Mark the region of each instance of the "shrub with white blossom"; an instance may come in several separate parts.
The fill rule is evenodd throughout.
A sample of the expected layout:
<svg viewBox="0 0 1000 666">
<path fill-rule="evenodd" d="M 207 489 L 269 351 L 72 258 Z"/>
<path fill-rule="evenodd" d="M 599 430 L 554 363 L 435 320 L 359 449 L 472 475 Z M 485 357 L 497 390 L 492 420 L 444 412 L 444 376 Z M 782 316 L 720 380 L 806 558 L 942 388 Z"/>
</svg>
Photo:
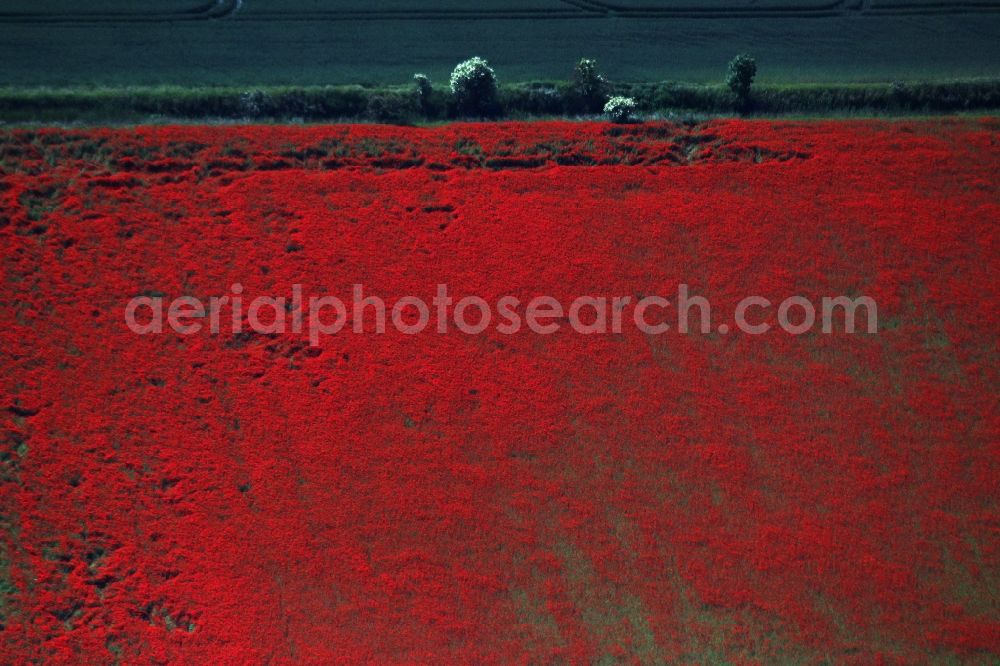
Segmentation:
<svg viewBox="0 0 1000 666">
<path fill-rule="evenodd" d="M 632 97 L 614 96 L 609 99 L 605 105 L 603 110 L 608 119 L 616 123 L 628 123 L 634 121 L 637 108 L 636 102 Z"/>
<path fill-rule="evenodd" d="M 491 115 L 496 113 L 498 88 L 495 72 L 484 58 L 474 57 L 458 64 L 451 75 L 450 84 L 451 91 L 459 113 L 479 115 Z"/>
</svg>

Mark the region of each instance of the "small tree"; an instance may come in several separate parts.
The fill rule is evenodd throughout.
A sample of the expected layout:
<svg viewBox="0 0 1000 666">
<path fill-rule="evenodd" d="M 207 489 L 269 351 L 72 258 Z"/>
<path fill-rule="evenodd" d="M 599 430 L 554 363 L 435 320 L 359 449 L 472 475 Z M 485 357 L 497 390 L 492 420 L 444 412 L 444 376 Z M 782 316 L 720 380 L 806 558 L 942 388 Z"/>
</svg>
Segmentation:
<svg viewBox="0 0 1000 666">
<path fill-rule="evenodd" d="M 607 99 L 608 91 L 608 82 L 601 74 L 596 60 L 583 58 L 575 66 L 573 81 L 573 91 L 581 102 L 582 106 L 587 113 L 597 113 L 602 109 Z"/>
<path fill-rule="evenodd" d="M 620 96 L 614 96 L 608 100 L 603 109 L 604 113 L 612 122 L 622 124 L 634 122 L 637 108 L 636 102 L 633 98 Z"/>
<path fill-rule="evenodd" d="M 417 99 L 421 112 L 428 115 L 432 105 L 433 88 L 429 77 L 421 73 L 414 74 L 413 80 L 416 89 Z"/>
<path fill-rule="evenodd" d="M 486 116 L 495 114 L 497 109 L 498 86 L 495 72 L 484 58 L 474 57 L 458 64 L 451 75 L 450 84 L 451 92 L 459 113 Z"/>
<path fill-rule="evenodd" d="M 757 65 L 755 59 L 749 55 L 741 54 L 733 58 L 729 63 L 726 84 L 736 95 L 740 108 L 744 110 L 749 106 L 751 90 L 752 85 L 757 72 Z"/>
</svg>

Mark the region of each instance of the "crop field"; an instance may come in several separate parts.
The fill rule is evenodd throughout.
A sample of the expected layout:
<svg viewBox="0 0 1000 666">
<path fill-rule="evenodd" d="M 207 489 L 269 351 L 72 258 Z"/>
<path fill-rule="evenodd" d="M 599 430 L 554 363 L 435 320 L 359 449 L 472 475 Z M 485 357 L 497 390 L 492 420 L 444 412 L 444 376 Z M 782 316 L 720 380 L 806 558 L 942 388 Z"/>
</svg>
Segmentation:
<svg viewBox="0 0 1000 666">
<path fill-rule="evenodd" d="M 997 76 L 1000 59 L 1000 0 L 483 0 L 475 3 L 447 0 L 367 2 L 363 0 L 158 0 L 141 3 L 117 0 L 91 2 L 10 0 L 0 7 L 0 86 L 308 85 L 405 83 L 418 70 L 443 83 L 457 61 L 475 54 L 489 58 L 505 81 L 566 79 L 579 57 L 597 57 L 613 80 L 718 82 L 729 59 L 738 51 L 751 51 L 761 64 L 760 81 L 773 83 L 943 80 Z"/>
<path fill-rule="evenodd" d="M 0 133 L 0 394 L 0 663 L 846 663 L 995 663 L 1000 657 L 998 255 L 1000 124 L 995 119 L 930 121 L 783 122 L 453 124 L 440 128 L 250 126 L 11 130 Z M 712 305 L 708 332 L 531 333 L 374 332 L 374 315 L 315 341 L 293 330 L 265 333 L 232 330 L 136 335 L 124 323 L 128 299 L 220 296 L 286 296 L 299 283 L 310 293 L 349 297 L 353 283 L 390 302 L 406 294 L 430 300 L 443 282 L 455 297 L 517 298 L 673 294 L 682 281 Z M 878 332 L 785 334 L 747 335 L 723 330 L 737 300 L 752 293 L 777 302 L 789 296 L 866 295 L 878 301 Z"/>
</svg>

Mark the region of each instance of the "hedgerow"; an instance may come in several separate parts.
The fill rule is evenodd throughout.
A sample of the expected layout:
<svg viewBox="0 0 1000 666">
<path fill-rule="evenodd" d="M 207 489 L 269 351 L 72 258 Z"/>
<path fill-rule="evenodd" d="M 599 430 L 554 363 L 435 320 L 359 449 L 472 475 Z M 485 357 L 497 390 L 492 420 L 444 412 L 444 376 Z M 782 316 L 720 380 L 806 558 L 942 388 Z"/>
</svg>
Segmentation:
<svg viewBox="0 0 1000 666">
<path fill-rule="evenodd" d="M 0 88 L 0 121 L 11 123 L 53 122 L 104 123 L 167 120 L 307 121 L 312 122 L 381 120 L 387 100 L 395 100 L 409 108 L 417 98 L 412 121 L 441 121 L 467 116 L 455 107 L 449 87 L 433 86 L 424 98 L 410 86 L 365 87 L 353 85 L 313 87 L 209 88 L 191 89 L 172 87 L 96 89 L 40 89 Z M 761 115 L 804 114 L 921 114 L 1000 111 L 1000 80 L 946 82 L 909 82 L 858 84 L 757 85 L 753 89 L 753 113 Z M 643 114 L 673 113 L 731 114 L 733 109 L 733 93 L 724 85 L 701 85 L 658 82 L 609 85 L 609 94 L 633 98 Z M 572 81 L 504 84 L 497 88 L 495 116 L 512 118 L 574 116 L 592 114 L 575 93 Z"/>
</svg>

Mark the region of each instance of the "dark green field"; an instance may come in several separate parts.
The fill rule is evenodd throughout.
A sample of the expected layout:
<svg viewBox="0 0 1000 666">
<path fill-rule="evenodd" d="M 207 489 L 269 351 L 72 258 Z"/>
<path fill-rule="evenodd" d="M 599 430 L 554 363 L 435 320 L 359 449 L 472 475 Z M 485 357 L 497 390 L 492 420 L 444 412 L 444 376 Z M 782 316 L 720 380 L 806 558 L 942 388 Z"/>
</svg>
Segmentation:
<svg viewBox="0 0 1000 666">
<path fill-rule="evenodd" d="M 313 85 L 355 83 L 404 83 L 418 70 L 442 84 L 457 60 L 476 54 L 489 58 L 503 81 L 567 78 L 574 62 L 582 56 L 598 58 L 609 77 L 619 81 L 718 81 L 730 56 L 742 50 L 755 54 L 760 65 L 759 81 L 763 83 L 905 81 L 996 77 L 1000 72 L 1000 1 L 945 2 L 928 0 L 555 0 L 427 0 L 423 2 L 344 0 L 96 0 L 91 2 L 6 0 L 0 7 L 0 83 L 11 86 L 148 85 Z"/>
</svg>

